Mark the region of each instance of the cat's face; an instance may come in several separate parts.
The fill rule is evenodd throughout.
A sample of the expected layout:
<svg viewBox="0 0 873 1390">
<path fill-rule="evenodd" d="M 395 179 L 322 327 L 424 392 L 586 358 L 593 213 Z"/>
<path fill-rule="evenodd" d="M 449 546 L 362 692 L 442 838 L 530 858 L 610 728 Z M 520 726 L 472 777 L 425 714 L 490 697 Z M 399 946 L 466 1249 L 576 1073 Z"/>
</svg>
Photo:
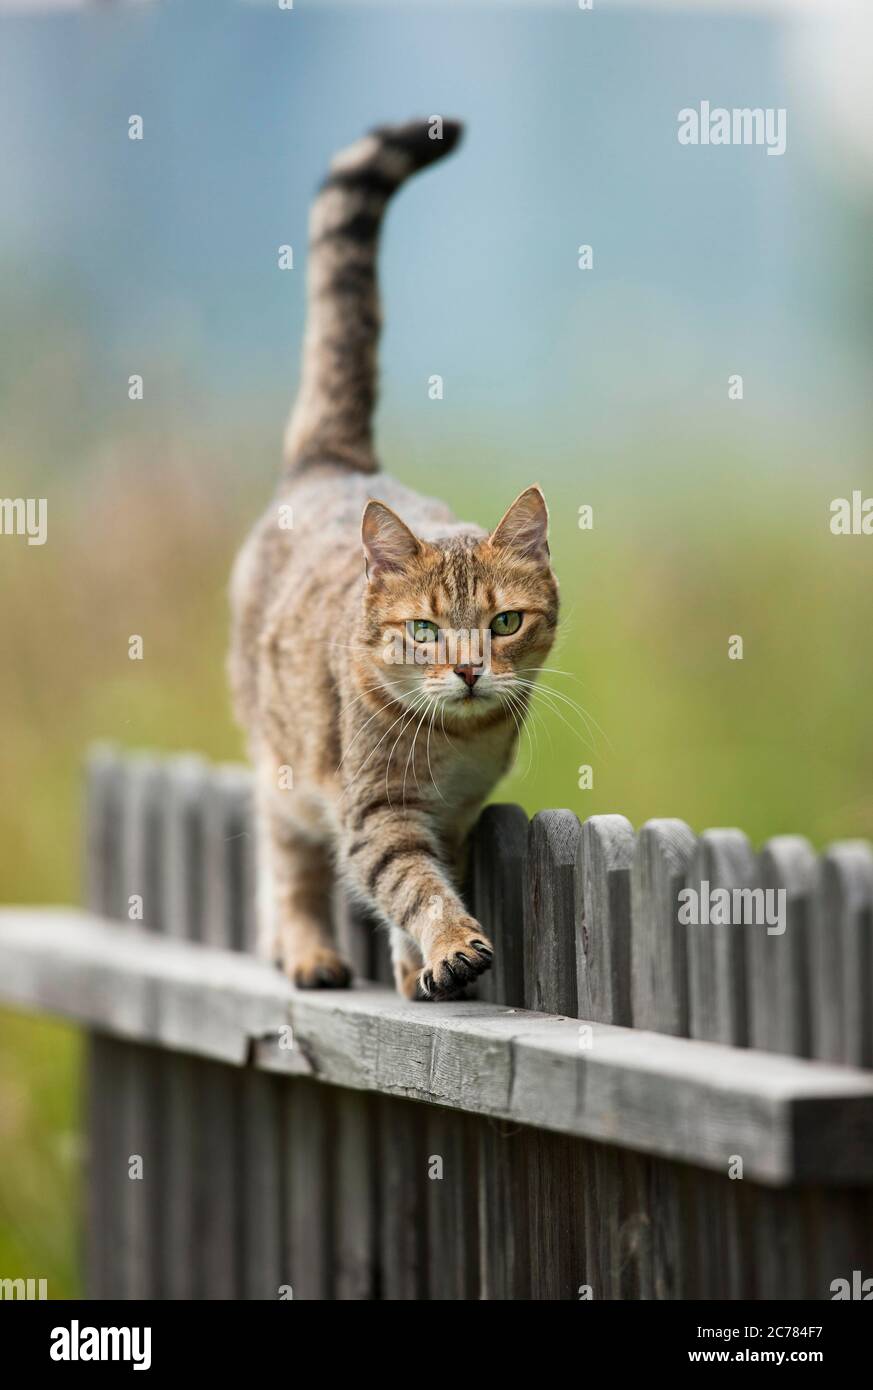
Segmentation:
<svg viewBox="0 0 873 1390">
<path fill-rule="evenodd" d="M 367 681 L 429 721 L 434 711 L 439 721 L 484 723 L 524 713 L 532 683 L 554 640 L 558 611 L 557 584 L 549 564 L 546 506 L 540 490 L 533 486 L 520 495 L 488 538 L 464 535 L 430 543 L 419 539 L 394 512 L 377 501 L 368 503 L 361 530 L 367 566 L 362 643 Z"/>
</svg>

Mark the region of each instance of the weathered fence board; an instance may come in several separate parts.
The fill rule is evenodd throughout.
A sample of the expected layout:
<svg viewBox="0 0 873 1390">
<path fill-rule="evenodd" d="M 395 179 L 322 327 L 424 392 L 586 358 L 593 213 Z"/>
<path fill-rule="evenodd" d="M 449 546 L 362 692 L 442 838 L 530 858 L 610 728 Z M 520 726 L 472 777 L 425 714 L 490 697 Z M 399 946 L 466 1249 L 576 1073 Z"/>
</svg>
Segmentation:
<svg viewBox="0 0 873 1390">
<path fill-rule="evenodd" d="M 534 816 L 530 826 L 524 920 L 525 958 L 525 1006 L 532 1010 L 575 1017 L 577 1010 L 575 919 L 576 895 L 576 856 L 580 827 L 577 817 L 570 811 L 547 811 Z"/>
<path fill-rule="evenodd" d="M 574 1018 L 577 1005 L 576 953 L 576 862 L 580 828 L 578 818 L 569 811 L 542 812 L 531 820 L 524 925 L 527 952 L 525 964 L 525 1003 L 529 1009 Z M 530 1280 L 532 1297 L 549 1300 L 570 1299 L 585 1280 L 586 1263 L 583 1196 L 585 1183 L 582 1149 L 574 1140 L 531 1129 L 525 1141 L 525 1166 L 530 1229 Z"/>
<path fill-rule="evenodd" d="M 629 1025 L 631 1020 L 631 873 L 635 849 L 635 836 L 628 820 L 618 816 L 591 817 L 582 827 L 577 849 L 576 920 L 578 997 L 580 1017 L 590 1021 Z M 647 1259 L 651 1224 L 643 1202 L 645 1161 L 636 1155 L 623 1153 L 599 1145 L 592 1148 L 584 1199 L 587 1251 L 586 1281 L 596 1298 L 638 1298 L 641 1282 L 641 1268 Z M 587 1028 L 579 1038 L 587 1046 L 593 1045 L 593 1035 Z"/>
<path fill-rule="evenodd" d="M 86 1185 L 86 1291 L 89 1298 L 102 1300 L 119 1296 L 120 1278 L 114 1263 L 119 1248 L 116 1238 L 121 1212 L 122 1179 L 113 1158 L 113 1133 L 121 1067 L 117 1042 L 94 1030 L 89 1034 L 86 1063 L 87 1127 L 88 1139 Z M 121 805 L 123 768 L 109 749 L 98 749 L 91 756 L 87 770 L 84 879 L 86 899 L 92 911 L 106 918 L 114 916 L 121 899 Z"/>
<path fill-rule="evenodd" d="M 748 931 L 753 929 L 734 919 L 732 896 L 730 921 L 726 924 L 696 921 L 687 926 L 689 981 L 689 1036 L 741 1047 L 748 1042 L 746 963 Z M 694 1297 L 725 1298 L 738 1297 L 751 1277 L 753 1241 L 752 1213 L 746 1185 L 732 1176 L 731 1154 L 725 1154 L 722 1176 L 699 1173 L 693 1179 L 694 1227 L 696 1282 Z M 740 891 L 754 882 L 755 860 L 747 838 L 736 829 L 709 830 L 699 838 L 685 884 L 698 894 L 698 906 L 710 890 Z"/>
<path fill-rule="evenodd" d="M 684 887 L 695 846 L 694 835 L 682 821 L 653 819 L 644 826 L 638 841 L 632 876 L 631 966 L 633 1023 L 638 1027 L 648 1027 L 664 1033 L 687 1036 L 689 1012 L 688 1003 L 687 944 L 684 927 L 679 921 L 679 891 Z M 643 1204 L 649 1220 L 648 1258 L 640 1262 L 640 1298 L 671 1299 L 693 1297 L 693 1225 L 696 1208 L 693 1179 L 687 1167 L 652 1160 L 636 1178 L 646 1194 Z"/>
<path fill-rule="evenodd" d="M 758 884 L 772 896 L 773 907 L 778 906 L 778 894 L 784 894 L 785 912 L 784 930 L 781 923 L 756 925 L 748 934 L 749 1034 L 751 1046 L 798 1056 L 812 1055 L 809 953 L 809 941 L 813 903 L 815 857 L 808 843 L 800 837 L 782 836 L 768 841 L 760 857 Z"/>
<path fill-rule="evenodd" d="M 339 1091 L 335 1097 L 334 1130 L 336 1173 L 335 1199 L 336 1207 L 336 1236 L 334 1252 L 334 1295 L 337 1300 L 346 1301 L 372 1300 L 378 1296 L 378 1275 L 376 1182 L 377 1166 L 377 1100 L 361 1093 Z"/>
<path fill-rule="evenodd" d="M 687 927 L 689 989 L 689 1036 L 744 1047 L 748 1040 L 746 969 L 746 929 L 741 922 L 732 921 L 726 924 L 694 922 Z M 688 871 L 686 885 L 697 893 L 699 903 L 709 890 L 743 890 L 754 882 L 754 856 L 746 837 L 737 830 L 709 830 L 700 837 Z"/>
<path fill-rule="evenodd" d="M 518 806 L 492 806 L 485 810 L 474 832 L 472 848 L 474 911 L 495 947 L 495 964 L 481 997 L 506 1008 L 523 1006 L 525 998 L 524 963 L 524 909 L 527 874 L 529 825 L 525 812 Z M 522 1299 L 529 1291 L 529 1227 L 526 1198 L 526 1132 L 518 1125 L 494 1121 L 478 1126 L 479 1244 L 481 1298 L 489 1300 Z"/>
<path fill-rule="evenodd" d="M 333 1296 L 334 1268 L 334 1099 L 334 1095 L 324 1096 L 314 1082 L 296 1079 L 286 1088 L 283 1107 L 283 1139 L 285 1202 L 283 1265 L 295 1300 L 311 1301 L 328 1299 Z"/>
<path fill-rule="evenodd" d="M 577 846 L 575 918 L 577 964 L 577 1003 L 579 1018 L 625 1026 L 631 1023 L 630 970 L 630 897 L 635 838 L 631 824 L 622 816 L 595 816 L 582 825 Z"/>
<path fill-rule="evenodd" d="M 622 817 L 594 817 L 582 827 L 572 812 L 542 812 L 530 825 L 519 807 L 489 807 L 472 836 L 468 899 L 496 949 L 495 967 L 476 1000 L 417 1006 L 371 983 L 346 992 L 300 992 L 253 954 L 255 895 L 250 777 L 239 767 L 210 768 L 198 758 L 122 758 L 103 748 L 90 761 L 86 831 L 89 911 L 0 909 L 0 998 L 61 1013 L 88 1027 L 88 1290 L 96 1298 L 492 1299 L 830 1297 L 832 1282 L 873 1264 L 873 856 L 859 841 L 835 845 L 819 859 L 795 836 L 771 841 L 757 860 L 739 831 L 707 831 L 697 839 L 681 821 L 651 821 L 637 835 Z M 390 980 L 385 936 L 337 897 L 342 946 L 371 979 Z M 747 889 L 778 917 L 744 921 L 732 897 L 729 923 L 702 909 L 707 893 Z M 698 913 L 679 917 L 679 894 L 691 888 Z"/>
<path fill-rule="evenodd" d="M 832 845 L 819 862 L 814 880 L 809 942 L 810 988 L 810 1044 L 813 1057 L 856 1066 L 870 1066 L 871 1020 L 873 1016 L 873 956 L 870 949 L 873 926 L 873 854 L 865 842 L 845 842 Z M 812 1296 L 821 1296 L 835 1278 L 851 1278 L 851 1270 L 864 1268 L 869 1231 L 873 1230 L 873 1195 L 869 1190 L 832 1192 L 825 1189 L 811 1189 L 804 1207 L 808 1244 L 803 1253 L 812 1273 Z"/>
<path fill-rule="evenodd" d="M 427 1287 L 426 1230 L 427 1136 L 423 1117 L 413 1104 L 381 1097 L 378 1108 L 379 1247 L 382 1297 L 392 1301 L 416 1301 L 424 1298 Z"/>
<path fill-rule="evenodd" d="M 159 1291 L 162 1225 L 156 1195 L 164 1187 L 161 1115 L 163 1107 L 161 1058 L 154 1048 L 125 1049 L 119 1060 L 123 1073 L 115 1091 L 117 1107 L 115 1131 L 117 1176 L 121 1176 L 121 1219 L 119 1225 L 119 1242 L 121 1254 L 120 1287 L 122 1297 L 138 1299 L 155 1297 Z M 164 777 L 163 766 L 144 755 L 130 762 L 121 788 L 121 900 L 117 905 L 119 919 L 140 921 L 145 931 L 162 931 L 164 901 L 162 811 Z"/>
<path fill-rule="evenodd" d="M 426 1122 L 427 1144 L 427 1297 L 432 1300 L 462 1300 L 478 1298 L 480 1286 L 479 1227 L 478 1223 L 479 1161 L 478 1131 L 466 1115 L 429 1107 Z"/>
<path fill-rule="evenodd" d="M 71 910 L 0 909 L 0 988 L 6 1002 L 49 1010 L 120 1037 L 214 1058 L 240 1067 L 250 1058 L 257 1067 L 285 1074 L 314 1076 L 331 1085 L 405 1097 L 593 1139 L 721 1170 L 731 1142 L 743 1143 L 747 1171 L 763 1182 L 865 1182 L 873 1153 L 873 1075 L 865 1071 L 593 1023 L 590 1048 L 579 1048 L 579 1022 L 464 1000 L 429 1008 L 402 1000 L 390 989 L 366 986 L 349 991 L 295 991 L 279 973 L 264 963 L 194 944 L 166 941 Z M 278 1033 L 290 1025 L 298 1045 L 288 1051 Z"/>
<path fill-rule="evenodd" d="M 243 1195 L 242 1226 L 243 1233 L 242 1278 L 243 1297 L 252 1300 L 275 1300 L 284 1281 L 283 1268 L 282 1224 L 279 1215 L 282 1209 L 282 1158 L 283 1087 L 277 1078 L 249 1070 L 243 1078 L 241 1128 L 243 1137 L 241 1190 Z"/>
<path fill-rule="evenodd" d="M 768 841 L 761 855 L 757 882 L 772 894 L 784 893 L 784 921 L 753 926 L 748 933 L 748 972 L 750 996 L 749 1045 L 805 1058 L 812 1054 L 811 993 L 809 943 L 814 896 L 815 857 L 809 844 L 799 836 L 781 836 Z M 815 1297 L 814 1280 L 816 1271 L 810 1257 L 810 1205 L 808 1192 L 757 1193 L 754 1202 L 755 1275 L 762 1288 L 781 1287 L 785 1298 L 802 1299 Z"/>
<path fill-rule="evenodd" d="M 528 819 L 522 808 L 513 805 L 489 806 L 483 813 L 474 832 L 472 848 L 473 908 L 486 934 L 495 946 L 494 967 L 483 979 L 479 992 L 479 998 L 512 1007 L 522 1007 L 524 1003 L 524 907 L 528 857 Z"/>
<path fill-rule="evenodd" d="M 684 885 L 695 843 L 691 830 L 680 820 L 666 819 L 648 822 L 639 832 L 631 882 L 632 921 L 631 940 L 632 1018 L 635 1027 L 682 1036 L 688 1035 L 688 991 L 686 930 L 679 922 L 678 893 Z"/>
<path fill-rule="evenodd" d="M 164 1109 L 163 1120 L 164 1182 L 161 1289 L 169 1299 L 192 1299 L 198 1287 L 194 1276 L 197 1245 L 194 1217 L 197 1202 L 198 1166 L 198 1119 L 202 1068 L 187 1054 L 179 1054 L 164 1069 Z M 204 937 L 205 885 L 205 814 L 209 774 L 202 760 L 193 757 L 168 759 L 164 783 L 163 890 L 163 925 L 168 937 L 199 942 Z"/>
<path fill-rule="evenodd" d="M 856 841 L 833 844 L 821 861 L 816 893 L 810 955 L 813 1055 L 822 1059 L 862 1067 L 873 1067 L 873 853 L 868 843 Z"/>
<path fill-rule="evenodd" d="M 243 1127 L 245 1078 L 225 1067 L 209 1066 L 202 1068 L 200 1085 L 201 1145 L 199 1157 L 204 1172 L 196 1188 L 195 1212 L 195 1240 L 201 1263 L 201 1285 L 207 1298 L 224 1299 L 241 1297 L 244 1264 L 243 1223 L 245 1168 L 243 1154 L 248 1137 Z M 241 907 L 244 889 L 244 779 L 233 769 L 218 767 L 208 787 L 204 811 L 203 840 L 204 862 L 204 903 L 203 944 L 226 950 L 240 950 L 243 943 L 243 915 Z"/>
</svg>

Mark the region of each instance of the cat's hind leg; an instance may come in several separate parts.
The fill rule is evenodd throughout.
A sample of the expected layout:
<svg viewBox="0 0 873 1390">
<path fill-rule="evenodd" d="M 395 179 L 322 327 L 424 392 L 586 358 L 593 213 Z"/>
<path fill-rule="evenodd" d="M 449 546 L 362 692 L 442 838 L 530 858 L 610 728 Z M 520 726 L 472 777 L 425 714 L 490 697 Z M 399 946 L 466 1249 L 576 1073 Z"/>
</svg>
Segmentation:
<svg viewBox="0 0 873 1390">
<path fill-rule="evenodd" d="M 258 825 L 259 937 L 262 953 L 270 955 L 299 988 L 346 988 L 352 981 L 352 968 L 334 946 L 332 921 L 333 863 L 330 843 L 272 806 L 262 807 Z"/>
</svg>

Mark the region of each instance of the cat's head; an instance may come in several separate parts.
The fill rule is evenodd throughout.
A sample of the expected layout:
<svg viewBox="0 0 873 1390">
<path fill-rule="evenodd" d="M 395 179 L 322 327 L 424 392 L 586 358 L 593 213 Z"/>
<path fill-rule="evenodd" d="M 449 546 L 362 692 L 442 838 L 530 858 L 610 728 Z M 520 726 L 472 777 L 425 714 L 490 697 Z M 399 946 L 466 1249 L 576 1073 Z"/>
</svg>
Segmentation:
<svg viewBox="0 0 873 1390">
<path fill-rule="evenodd" d="M 486 721 L 523 712 L 536 673 L 553 644 L 558 616 L 558 587 L 549 560 L 547 507 L 539 487 L 529 487 L 515 500 L 490 535 L 465 532 L 425 542 L 392 509 L 377 501 L 368 502 L 361 527 L 367 573 L 361 642 L 369 684 L 428 718 L 434 709 L 442 721 Z"/>
</svg>

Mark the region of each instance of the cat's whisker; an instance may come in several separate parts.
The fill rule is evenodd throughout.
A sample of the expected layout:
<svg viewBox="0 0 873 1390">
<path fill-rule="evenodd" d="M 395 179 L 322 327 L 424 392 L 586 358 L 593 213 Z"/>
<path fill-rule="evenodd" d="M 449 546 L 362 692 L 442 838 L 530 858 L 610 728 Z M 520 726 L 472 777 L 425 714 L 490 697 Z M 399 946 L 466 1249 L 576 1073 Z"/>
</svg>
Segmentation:
<svg viewBox="0 0 873 1390">
<path fill-rule="evenodd" d="M 399 723 L 406 718 L 408 712 L 408 707 L 404 707 L 403 712 L 392 723 L 365 759 L 355 776 L 343 791 L 342 796 L 345 797 L 360 777 L 370 760 L 378 750 L 381 745 L 390 734 L 391 730 Z"/>
<path fill-rule="evenodd" d="M 587 721 L 595 726 L 605 739 L 609 742 L 608 736 L 588 711 L 564 692 L 556 689 L 544 681 L 526 681 L 520 674 L 517 678 L 519 684 L 531 687 L 539 691 L 545 691 L 569 705 Z"/>
<path fill-rule="evenodd" d="M 532 768 L 536 749 L 538 753 L 538 739 L 536 727 L 532 721 L 529 727 L 527 719 L 527 698 L 506 687 L 496 686 L 496 692 L 511 713 L 519 733 L 520 742 L 522 729 L 528 738 L 528 766 L 523 775 L 527 775 Z"/>
<path fill-rule="evenodd" d="M 446 700 L 440 700 L 441 714 L 441 728 L 442 732 L 453 752 L 457 752 L 457 748 L 447 731 L 445 725 L 445 720 Z"/>
<path fill-rule="evenodd" d="M 575 704 L 575 708 L 598 733 L 602 736 L 610 750 L 613 751 L 614 745 L 606 732 L 593 715 L 583 707 L 575 702 L 563 692 L 557 690 L 543 682 L 541 687 L 548 690 L 554 695 L 565 700 L 571 704 Z M 549 671 L 553 668 L 538 668 Z M 572 674 L 570 673 L 558 673 L 562 674 Z M 580 685 L 584 683 L 578 681 Z"/>
<path fill-rule="evenodd" d="M 578 729 L 573 727 L 563 713 L 559 705 L 551 699 L 559 694 L 545 686 L 530 682 L 531 693 L 540 696 L 551 710 L 574 736 L 594 751 L 596 751 L 596 742 L 592 739 L 590 727 L 584 712 L 569 701 L 568 702 L 575 712 L 581 716 L 585 724 L 585 737 L 581 737 Z"/>
<path fill-rule="evenodd" d="M 356 733 L 336 768 L 336 772 L 340 771 L 345 760 L 351 752 L 354 745 L 368 727 L 370 723 L 388 708 L 388 705 L 381 705 Z M 357 697 L 359 699 L 363 698 L 363 694 L 371 693 L 376 690 L 385 688 L 379 683 Z M 400 700 L 400 696 L 389 696 L 390 700 L 396 703 Z M 354 701 L 349 705 L 350 709 L 358 701 Z"/>
<path fill-rule="evenodd" d="M 540 693 L 563 702 L 582 718 L 585 724 L 586 730 L 591 740 L 592 748 L 596 747 L 596 741 L 595 733 L 599 734 L 610 752 L 614 752 L 614 746 L 609 737 L 594 717 L 584 708 L 551 687 L 544 685 L 540 689 Z"/>
<path fill-rule="evenodd" d="M 430 757 L 430 743 L 436 711 L 441 702 L 435 696 L 432 703 L 431 709 L 426 742 L 426 757 L 428 770 L 433 787 L 444 803 L 445 799 L 442 794 L 433 773 Z"/>
<path fill-rule="evenodd" d="M 497 697 L 508 710 L 517 730 L 518 748 L 522 747 L 522 732 L 526 733 L 528 740 L 528 764 L 524 771 L 521 775 L 522 779 L 528 775 L 533 765 L 533 747 L 530 733 L 523 719 L 520 723 L 507 692 L 498 692 Z"/>
<path fill-rule="evenodd" d="M 416 787 L 420 792 L 420 786 L 415 765 L 414 755 L 418 734 L 429 711 L 431 697 L 426 697 L 428 702 L 415 730 L 404 770 L 402 789 L 402 804 L 405 811 L 405 796 L 407 776 L 411 759 L 412 762 L 413 775 L 415 779 Z"/>
<path fill-rule="evenodd" d="M 565 676 L 584 686 L 584 683 L 576 673 L 557 668 L 541 666 L 535 666 L 527 668 L 522 667 L 518 669 L 518 674 L 523 675 L 529 673 L 536 674 L 540 672 L 546 672 Z"/>
<path fill-rule="evenodd" d="M 387 703 L 379 706 L 380 709 L 386 709 L 389 704 L 400 702 L 403 692 L 398 692 L 396 695 L 384 690 L 386 689 L 380 684 L 368 689 L 362 692 L 345 706 L 346 711 L 351 711 L 357 704 L 362 702 L 369 695 L 373 695 L 378 692 L 386 695 L 387 699 Z"/>
<path fill-rule="evenodd" d="M 408 716 L 404 721 L 390 752 L 386 763 L 385 780 L 385 788 L 387 803 L 393 808 L 388 782 L 391 762 L 395 751 L 400 740 L 413 721 L 426 697 L 421 693 L 407 712 Z"/>
<path fill-rule="evenodd" d="M 412 762 L 413 775 L 416 783 L 416 787 L 420 790 L 414 761 L 415 746 L 417 735 L 423 721 L 426 716 L 429 702 L 426 696 L 425 701 L 424 709 L 414 731 L 404 767 L 404 771 L 402 783 L 402 805 L 405 810 L 405 800 L 406 782 L 410 764 Z"/>
<path fill-rule="evenodd" d="M 339 773 L 346 759 L 352 751 L 355 744 L 369 726 L 388 706 L 380 706 L 365 722 L 354 736 L 336 768 L 336 772 Z"/>
<path fill-rule="evenodd" d="M 522 718 L 526 725 L 529 724 L 533 734 L 533 746 L 532 753 L 539 760 L 539 742 L 537 730 L 538 721 L 540 722 L 548 740 L 550 752 L 554 751 L 550 728 L 542 718 L 531 702 L 532 691 L 527 687 L 526 683 L 518 681 L 514 676 L 508 680 L 508 689 L 519 706 L 522 712 Z"/>
<path fill-rule="evenodd" d="M 536 743 L 536 755 L 539 760 L 539 741 L 537 733 L 538 726 L 542 728 L 547 741 L 550 756 L 554 755 L 554 744 L 550 726 L 531 700 L 531 692 L 524 691 L 520 693 L 516 692 L 516 698 L 523 698 L 525 702 L 526 717 L 530 722 L 531 726 L 534 731 Z"/>
<path fill-rule="evenodd" d="M 344 707 L 349 710 L 366 698 L 366 696 L 374 693 L 378 691 L 384 692 L 385 688 L 381 682 L 364 689 Z M 389 696 L 389 699 L 395 697 Z"/>
</svg>

